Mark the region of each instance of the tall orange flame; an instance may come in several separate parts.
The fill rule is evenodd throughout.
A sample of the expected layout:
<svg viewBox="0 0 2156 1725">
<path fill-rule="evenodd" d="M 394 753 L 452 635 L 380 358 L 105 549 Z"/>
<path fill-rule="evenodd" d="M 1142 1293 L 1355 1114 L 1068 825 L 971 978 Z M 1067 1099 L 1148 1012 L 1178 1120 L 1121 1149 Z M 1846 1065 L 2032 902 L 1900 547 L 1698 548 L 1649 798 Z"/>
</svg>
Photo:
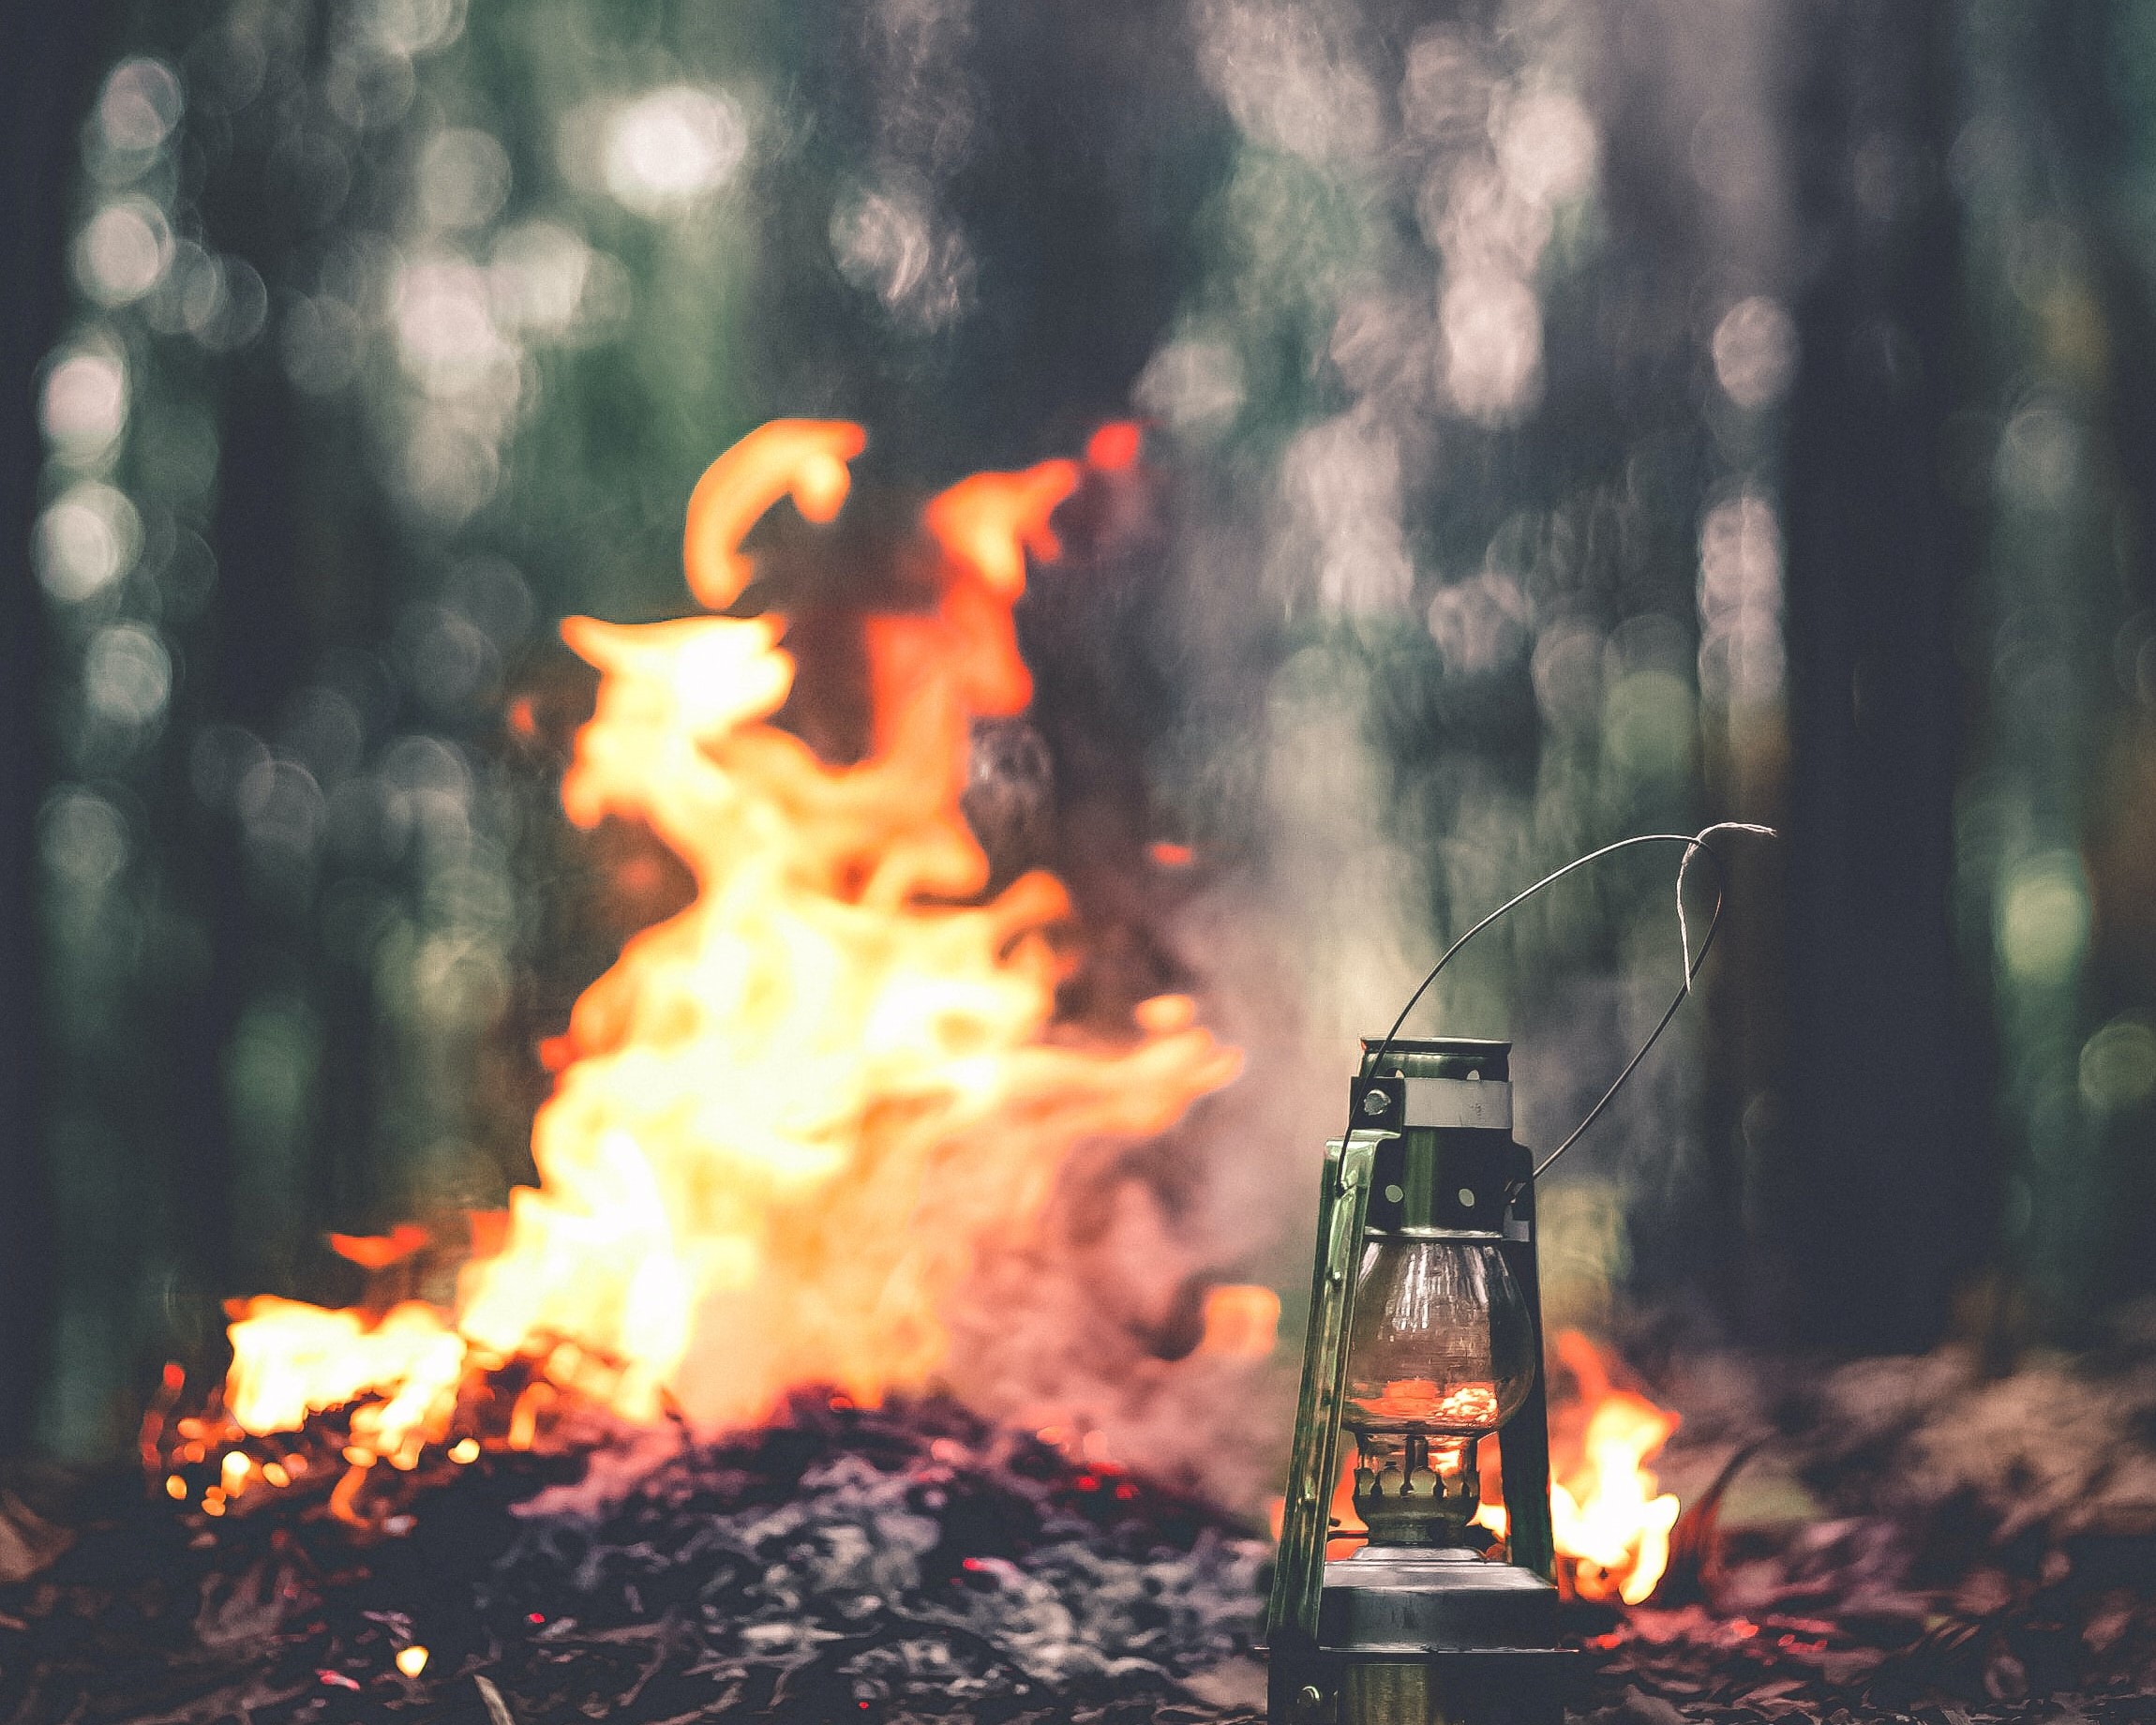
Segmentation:
<svg viewBox="0 0 2156 1725">
<path fill-rule="evenodd" d="M 872 749 L 859 765 L 833 768 L 770 720 L 793 686 L 783 618 L 700 617 L 631 627 L 571 618 L 562 636 L 602 678 L 561 792 L 569 819 L 587 829 L 612 816 L 641 819 L 688 864 L 697 891 L 688 908 L 636 936 L 574 1007 L 554 1091 L 533 1123 L 538 1186 L 516 1190 L 497 1248 L 465 1267 L 453 1310 L 408 1301 L 370 1325 L 357 1313 L 258 1298 L 232 1327 L 228 1408 L 248 1432 L 292 1429 L 312 1411 L 371 1396 L 352 1416 L 355 1444 L 404 1464 L 446 1432 L 465 1374 L 526 1356 L 547 1381 L 650 1419 L 669 1398 L 699 1423 L 728 1426 L 765 1418 L 791 1386 L 828 1382 L 864 1404 L 931 1376 L 947 1347 L 938 1313 L 986 1238 L 1033 1215 L 1075 1144 L 1159 1133 L 1239 1068 L 1179 997 L 1143 1002 L 1127 1043 L 1087 1046 L 1051 1033 L 1059 962 L 1047 933 L 1071 908 L 1060 882 L 1035 871 L 982 903 L 990 864 L 961 812 L 973 719 L 1022 712 L 1032 692 L 1011 621 L 1032 556 L 1057 554 L 1049 517 L 1083 476 L 1077 463 L 1052 460 L 1022 472 L 976 474 L 934 499 L 923 516 L 940 582 L 933 610 L 869 620 Z M 711 466 L 692 497 L 684 546 L 689 589 L 709 608 L 731 604 L 755 575 L 741 538 L 783 496 L 816 522 L 837 516 L 864 435 L 850 424 L 781 420 L 754 432 Z"/>
</svg>

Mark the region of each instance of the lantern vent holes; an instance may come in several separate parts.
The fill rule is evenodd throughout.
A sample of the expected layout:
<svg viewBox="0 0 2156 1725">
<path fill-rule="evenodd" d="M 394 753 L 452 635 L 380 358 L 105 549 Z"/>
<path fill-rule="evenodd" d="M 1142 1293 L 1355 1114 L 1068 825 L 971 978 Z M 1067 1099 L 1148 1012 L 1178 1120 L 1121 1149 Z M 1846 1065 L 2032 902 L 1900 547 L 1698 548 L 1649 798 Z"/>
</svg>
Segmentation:
<svg viewBox="0 0 2156 1725">
<path fill-rule="evenodd" d="M 1409 1015 L 1447 964 L 1475 936 L 1565 877 L 1625 849 L 1651 844 L 1677 844 L 1684 848 L 1676 872 L 1675 901 L 1683 964 L 1681 982 L 1669 1008 L 1606 1091 L 1556 1149 L 1532 1169 L 1537 1179 L 1589 1129 L 1648 1055 L 1681 1009 L 1710 950 L 1723 913 L 1728 875 L 1721 857 L 1706 840 L 1719 832 L 1738 832 L 1769 837 L 1778 836 L 1774 829 L 1756 823 L 1727 821 L 1710 824 L 1694 834 L 1654 833 L 1635 835 L 1591 851 L 1551 872 L 1487 914 L 1450 943 L 1408 998 L 1385 1037 L 1368 1057 L 1362 1071 L 1370 1083 L 1360 1095 L 1361 1111 L 1373 1118 L 1385 1115 L 1392 1105 L 1381 1069 Z M 1710 920 L 1697 954 L 1691 950 L 1684 891 L 1687 872 L 1694 854 L 1703 854 L 1714 864 L 1715 892 Z M 1463 1188 L 1458 1195 L 1463 1208 L 1474 1208 L 1475 1192 Z M 1523 1183 L 1516 1182 L 1505 1194 L 1509 1204 Z M 1344 1142 L 1356 1125 L 1352 1109 Z M 1479 1079 L 1479 1070 L 1467 1074 Z"/>
</svg>

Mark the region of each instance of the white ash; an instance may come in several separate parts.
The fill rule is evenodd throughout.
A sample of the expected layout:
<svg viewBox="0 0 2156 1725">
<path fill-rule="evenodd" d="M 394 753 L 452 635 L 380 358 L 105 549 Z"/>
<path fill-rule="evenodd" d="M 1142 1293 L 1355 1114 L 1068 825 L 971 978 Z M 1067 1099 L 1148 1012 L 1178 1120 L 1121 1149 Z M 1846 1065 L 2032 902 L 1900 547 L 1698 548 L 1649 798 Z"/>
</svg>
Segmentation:
<svg viewBox="0 0 2156 1725">
<path fill-rule="evenodd" d="M 576 1615 L 550 1623 L 544 1636 L 565 1648 L 633 1616 L 664 1621 L 671 1640 L 696 1647 L 691 1670 L 723 1691 L 763 1672 L 842 1686 L 880 1706 L 903 1705 L 935 1718 L 1026 1695 L 1196 1699 L 1182 1680 L 1250 1656 L 1268 1544 L 1211 1525 L 1177 1536 L 1150 1531 L 1142 1513 L 1101 1522 L 1066 1507 L 1074 1476 L 1066 1463 L 1044 1470 L 1038 1447 L 997 1436 L 979 1449 L 947 1437 L 906 1457 L 831 1454 L 804 1469 L 782 1499 L 728 1506 L 746 1481 L 721 1452 L 685 1448 L 609 1505 L 531 1516 L 481 1595 L 553 1599 Z M 1102 1506 L 1132 1484 L 1113 1474 L 1084 1474 Z M 1005 1552 L 978 1552 L 969 1535 L 986 1524 Z"/>
</svg>

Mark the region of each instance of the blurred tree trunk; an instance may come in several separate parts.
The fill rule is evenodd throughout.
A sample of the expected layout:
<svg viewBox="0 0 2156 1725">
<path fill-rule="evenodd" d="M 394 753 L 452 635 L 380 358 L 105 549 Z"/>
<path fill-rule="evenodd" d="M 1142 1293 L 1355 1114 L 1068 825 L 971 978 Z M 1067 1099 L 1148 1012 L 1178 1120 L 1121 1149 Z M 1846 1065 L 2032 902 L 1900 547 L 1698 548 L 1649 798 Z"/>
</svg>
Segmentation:
<svg viewBox="0 0 2156 1725">
<path fill-rule="evenodd" d="M 1786 472 L 1791 761 L 1788 849 L 1789 1092 L 1770 1203 L 1795 1276 L 1797 1340 L 1864 1351 L 1924 1347 L 1942 1332 L 1955 1282 L 1989 1242 L 1998 1173 L 1984 1105 L 1989 1077 L 1952 934 L 1953 802 L 1967 689 L 1954 647 L 1957 595 L 1970 562 L 1970 528 L 1946 491 L 1942 458 L 1959 330 L 1957 223 L 1944 172 L 1954 126 L 1952 14 L 1932 8 L 1839 7 L 1827 13 L 1791 139 L 1811 279 L 1798 305 L 1803 362 L 1792 408 Z"/>
<path fill-rule="evenodd" d="M 0 1455 L 18 1451 L 29 1437 L 51 1317 L 50 1202 L 40 1155 L 39 938 L 36 825 L 46 772 L 39 654 L 44 630 L 40 594 L 27 557 L 42 454 L 37 416 L 37 370 L 66 315 L 65 243 L 67 194 L 76 165 L 75 125 L 107 50 L 115 18 L 103 8 L 18 8 L 9 21 L 7 52 L 0 59 L 0 242 L 7 251 L 4 318 L 0 318 Z"/>
</svg>

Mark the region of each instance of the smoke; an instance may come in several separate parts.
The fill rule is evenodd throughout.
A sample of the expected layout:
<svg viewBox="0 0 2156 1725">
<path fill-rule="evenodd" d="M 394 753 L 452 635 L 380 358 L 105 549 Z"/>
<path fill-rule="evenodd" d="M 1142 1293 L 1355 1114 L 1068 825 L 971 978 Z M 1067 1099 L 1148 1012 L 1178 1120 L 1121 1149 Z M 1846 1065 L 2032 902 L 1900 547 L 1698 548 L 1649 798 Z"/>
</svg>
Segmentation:
<svg viewBox="0 0 2156 1725">
<path fill-rule="evenodd" d="M 1133 388 L 1172 472 L 1162 615 L 1180 705 L 1145 761 L 1155 799 L 1178 812 L 1201 859 L 1197 890 L 1168 908 L 1163 935 L 1195 974 L 1208 1021 L 1248 1054 L 1245 1075 L 1158 1153 L 1174 1171 L 1126 1158 L 1095 1170 L 1071 1210 L 1068 1285 L 1119 1312 L 1124 1358 L 1069 1343 L 1085 1326 L 1044 1316 L 1014 1337 L 1008 1305 L 968 1356 L 984 1393 L 1098 1428 L 1125 1459 L 1178 1466 L 1238 1502 L 1278 1465 L 1322 1141 L 1336 1132 L 1356 1037 L 1388 1027 L 1440 939 L 1569 857 L 1630 832 L 1698 824 L 1704 762 L 1736 766 L 1705 788 L 1729 812 L 1763 816 L 1772 785 L 1726 746 L 1731 725 L 1766 738 L 1780 725 L 1780 564 L 1770 432 L 1794 363 L 1778 24 L 1764 11 L 1648 8 L 1622 23 L 1586 8 L 1506 6 L 1486 28 L 1446 22 L 1400 37 L 1370 8 L 1194 0 L 1187 15 L 1200 76 L 1233 128 L 1234 146 L 1204 220 L 1205 255 Z M 1557 891 L 1487 937 L 1445 977 L 1408 1031 L 1512 1037 L 1520 1136 L 1547 1151 L 1572 1129 L 1654 1027 L 1681 974 L 1667 884 L 1675 849 Z M 1682 1288 L 1708 1222 L 1718 1151 L 1703 1127 L 1697 1001 L 1544 1192 L 1547 1313 L 1552 1324 L 1610 1325 L 1638 1291 Z M 1224 1416 L 1221 1360 L 1162 1358 L 1194 1281 L 1213 1274 L 1269 1282 L 1286 1292 L 1290 1321 L 1269 1369 L 1247 1368 Z M 1667 255 L 1613 271 L 1617 224 Z M 1672 463 L 1677 439 L 1705 449 L 1697 466 Z"/>
<path fill-rule="evenodd" d="M 873 108 L 874 137 L 865 180 L 842 197 L 831 218 L 831 248 L 844 276 L 858 288 L 874 293 L 898 326 L 917 335 L 943 331 L 971 311 L 976 299 L 975 257 L 963 229 L 947 208 L 946 183 L 973 152 L 978 128 L 978 96 L 964 61 L 974 34 L 971 0 L 878 0 L 861 19 L 861 44 Z"/>
<path fill-rule="evenodd" d="M 1339 6 L 1302 7 L 1261 4 L 1253 0 L 1204 0 L 1192 9 L 1202 74 L 1248 140 L 1317 163 L 1366 161 L 1382 146 L 1384 128 L 1378 91 L 1352 47 L 1353 12 Z"/>
</svg>

